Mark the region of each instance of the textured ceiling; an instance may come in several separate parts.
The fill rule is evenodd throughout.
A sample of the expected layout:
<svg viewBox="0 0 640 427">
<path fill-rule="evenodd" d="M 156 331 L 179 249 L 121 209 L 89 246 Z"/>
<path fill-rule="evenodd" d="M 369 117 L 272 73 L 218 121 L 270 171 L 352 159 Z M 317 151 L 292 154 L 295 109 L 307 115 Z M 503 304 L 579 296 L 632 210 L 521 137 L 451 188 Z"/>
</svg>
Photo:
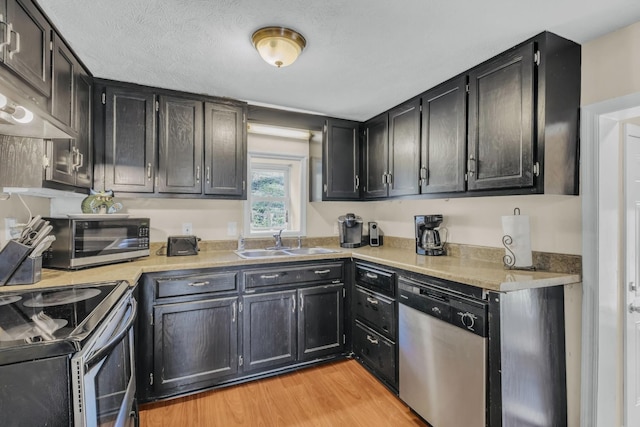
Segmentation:
<svg viewBox="0 0 640 427">
<path fill-rule="evenodd" d="M 640 20 L 640 1 L 636 0 L 397 0 L 87 0 L 37 0 L 55 25 L 95 76 L 147 85 L 245 100 L 252 104 L 277 106 L 364 121 L 544 30 L 548 30 L 581 44 L 614 30 Z M 272 25 L 288 26 L 302 33 L 307 40 L 307 48 L 293 65 L 279 70 L 263 62 L 251 44 L 250 36 L 256 29 Z"/>
</svg>

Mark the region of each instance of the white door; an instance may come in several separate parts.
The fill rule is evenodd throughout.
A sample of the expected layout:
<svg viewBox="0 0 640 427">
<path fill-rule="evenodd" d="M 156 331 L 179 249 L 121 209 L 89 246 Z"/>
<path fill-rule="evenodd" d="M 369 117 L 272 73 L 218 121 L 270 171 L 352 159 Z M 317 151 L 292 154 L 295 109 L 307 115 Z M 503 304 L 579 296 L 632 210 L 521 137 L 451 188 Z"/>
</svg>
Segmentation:
<svg viewBox="0 0 640 427">
<path fill-rule="evenodd" d="M 626 289 L 625 297 L 626 310 L 624 311 L 626 319 L 625 336 L 625 371 L 623 380 L 625 391 L 625 427 L 631 427 L 640 426 L 640 281 L 640 138 L 640 126 L 627 125 L 625 135 L 624 175 L 625 197 L 625 217 L 623 235 L 625 239 L 625 280 L 624 285 Z"/>
</svg>

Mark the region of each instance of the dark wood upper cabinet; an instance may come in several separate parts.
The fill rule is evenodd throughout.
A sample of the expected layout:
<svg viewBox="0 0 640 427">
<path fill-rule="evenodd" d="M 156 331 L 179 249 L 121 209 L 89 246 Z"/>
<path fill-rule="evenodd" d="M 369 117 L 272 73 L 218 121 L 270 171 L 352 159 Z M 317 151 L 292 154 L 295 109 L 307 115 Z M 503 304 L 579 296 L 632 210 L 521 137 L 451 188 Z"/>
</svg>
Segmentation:
<svg viewBox="0 0 640 427">
<path fill-rule="evenodd" d="M 414 195 L 419 193 L 420 144 L 420 99 L 415 99 L 393 109 L 389 113 L 389 126 L 388 173 L 387 177 L 388 195 L 393 196 Z"/>
<path fill-rule="evenodd" d="M 466 111 L 466 87 L 467 77 L 463 75 L 442 84 L 426 92 L 421 98 L 422 113 L 421 164 L 420 176 L 421 180 L 421 193 L 461 192 L 465 190 L 467 118 Z"/>
<path fill-rule="evenodd" d="M 44 16 L 30 0 L 8 0 L 6 11 L 6 31 L 7 37 L 6 44 L 3 49 L 5 64 L 43 95 L 47 97 L 51 96 L 51 85 L 50 74 L 51 54 L 50 45 L 52 28 Z"/>
<path fill-rule="evenodd" d="M 335 119 L 327 119 L 323 135 L 323 200 L 356 200 L 360 198 L 360 155 L 359 122 Z"/>
<path fill-rule="evenodd" d="M 93 148 L 92 107 L 93 79 L 78 63 L 75 68 L 74 89 L 75 104 L 73 126 L 77 133 L 77 137 L 74 142 L 78 153 L 81 155 L 80 162 L 76 168 L 76 185 L 84 188 L 88 188 L 92 187 L 93 181 Z"/>
<path fill-rule="evenodd" d="M 137 91 L 127 88 L 108 86 L 104 92 L 105 111 L 104 120 L 104 186 L 106 190 L 137 192 L 154 192 L 154 179 L 156 171 L 155 154 L 156 133 L 155 126 L 155 94 L 143 91 Z"/>
<path fill-rule="evenodd" d="M 206 102 L 204 105 L 205 117 L 205 155 L 204 190 L 205 194 L 237 197 L 242 197 L 246 189 L 246 125 L 246 111 L 244 106 L 233 106 Z"/>
<path fill-rule="evenodd" d="M 534 92 L 534 63 L 535 44 L 531 42 L 473 69 L 469 74 L 469 129 L 468 152 L 468 190 L 533 186 L 534 123 L 536 115 Z"/>
<path fill-rule="evenodd" d="M 74 116 L 74 98 L 75 86 L 74 82 L 76 75 L 76 60 L 72 53 L 66 44 L 62 41 L 58 35 L 54 33 L 53 42 L 52 67 L 52 92 L 50 100 L 50 110 L 52 115 L 66 125 L 71 127 Z"/>
<path fill-rule="evenodd" d="M 203 144 L 203 103 L 195 100 L 169 96 L 160 96 L 159 123 L 159 150 L 158 191 L 162 193 L 202 193 L 202 166 Z"/>
<path fill-rule="evenodd" d="M 388 171 L 388 152 L 389 148 L 388 139 L 388 114 L 386 113 L 367 121 L 364 125 L 363 158 L 364 177 L 363 194 L 365 199 L 386 197 L 388 194 L 387 179 Z"/>
</svg>

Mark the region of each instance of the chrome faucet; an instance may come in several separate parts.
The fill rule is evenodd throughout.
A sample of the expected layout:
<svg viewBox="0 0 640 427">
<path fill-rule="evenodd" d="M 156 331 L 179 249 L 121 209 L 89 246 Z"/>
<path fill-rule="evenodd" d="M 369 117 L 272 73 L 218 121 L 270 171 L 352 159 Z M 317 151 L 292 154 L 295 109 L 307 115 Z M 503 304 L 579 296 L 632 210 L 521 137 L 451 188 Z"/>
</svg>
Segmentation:
<svg viewBox="0 0 640 427">
<path fill-rule="evenodd" d="M 273 234 L 273 236 L 275 240 L 275 249 L 279 249 L 283 248 L 282 242 L 282 238 L 281 236 L 283 229 L 280 229 L 278 232 Z"/>
</svg>

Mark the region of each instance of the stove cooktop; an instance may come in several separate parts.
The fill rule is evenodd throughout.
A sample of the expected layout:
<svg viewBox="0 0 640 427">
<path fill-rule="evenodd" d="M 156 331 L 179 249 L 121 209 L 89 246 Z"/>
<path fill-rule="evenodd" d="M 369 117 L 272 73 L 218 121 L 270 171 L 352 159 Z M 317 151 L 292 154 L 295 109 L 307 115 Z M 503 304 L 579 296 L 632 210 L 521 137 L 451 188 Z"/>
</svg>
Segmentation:
<svg viewBox="0 0 640 427">
<path fill-rule="evenodd" d="M 50 288 L 31 291 L 9 292 L 0 292 L 0 365 L 39 358 L 73 353 L 82 347 L 82 343 L 126 291 L 129 285 L 124 281 L 119 281 Z"/>
</svg>

